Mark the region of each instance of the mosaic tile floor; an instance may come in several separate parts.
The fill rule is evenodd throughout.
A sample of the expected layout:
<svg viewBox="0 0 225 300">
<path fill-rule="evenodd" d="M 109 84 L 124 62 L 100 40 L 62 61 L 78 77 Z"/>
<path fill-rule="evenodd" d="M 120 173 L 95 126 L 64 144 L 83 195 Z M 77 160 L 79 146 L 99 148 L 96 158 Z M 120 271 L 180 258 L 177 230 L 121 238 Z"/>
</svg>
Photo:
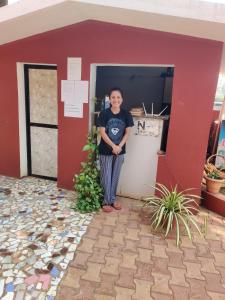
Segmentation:
<svg viewBox="0 0 225 300">
<path fill-rule="evenodd" d="M 43 300 L 52 300 L 56 295 L 56 291 L 59 284 L 65 273 L 69 263 L 73 259 L 75 251 L 92 218 L 91 214 L 82 215 L 72 210 L 71 207 L 75 197 L 75 192 L 58 189 L 55 182 L 29 177 L 20 180 L 8 177 L 0 176 L 0 299 L 5 300 L 28 300 L 32 299 Z"/>
</svg>

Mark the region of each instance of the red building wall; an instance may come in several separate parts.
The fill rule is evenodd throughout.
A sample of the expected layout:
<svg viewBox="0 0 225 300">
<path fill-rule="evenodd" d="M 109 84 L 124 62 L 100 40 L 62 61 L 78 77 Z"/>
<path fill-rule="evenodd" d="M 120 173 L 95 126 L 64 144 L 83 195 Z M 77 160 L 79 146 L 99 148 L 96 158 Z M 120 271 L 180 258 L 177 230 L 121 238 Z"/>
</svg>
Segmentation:
<svg viewBox="0 0 225 300">
<path fill-rule="evenodd" d="M 175 71 L 173 89 L 173 103 L 166 155 L 159 158 L 157 181 L 169 184 L 179 183 L 180 188 L 200 186 L 201 178 L 208 138 L 210 124 L 212 117 L 212 109 L 221 57 L 222 43 L 208 40 L 150 30 L 141 29 L 113 24 L 94 21 L 84 22 L 38 35 L 0 46 L 0 174 L 18 177 L 20 173 L 19 150 L 18 105 L 16 69 L 16 62 L 20 62 L 58 64 L 58 83 L 59 127 L 58 150 L 58 185 L 67 188 L 72 188 L 72 179 L 74 174 L 80 170 L 80 161 L 86 156 L 81 150 L 85 142 L 88 129 L 88 104 L 84 104 L 84 119 L 63 118 L 63 105 L 60 101 L 60 81 L 66 78 L 67 57 L 82 57 L 82 80 L 90 80 L 90 63 L 153 64 L 175 64 Z"/>
</svg>

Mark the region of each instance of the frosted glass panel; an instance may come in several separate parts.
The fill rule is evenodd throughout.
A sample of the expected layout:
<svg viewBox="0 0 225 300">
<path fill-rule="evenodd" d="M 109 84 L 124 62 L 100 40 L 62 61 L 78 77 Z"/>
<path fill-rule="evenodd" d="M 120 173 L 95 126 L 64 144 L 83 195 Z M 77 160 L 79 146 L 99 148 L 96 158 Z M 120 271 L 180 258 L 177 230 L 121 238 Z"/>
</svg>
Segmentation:
<svg viewBox="0 0 225 300">
<path fill-rule="evenodd" d="M 32 168 L 32 174 L 37 175 L 42 175 L 52 177 L 57 177 L 57 135 L 58 131 L 57 129 L 38 127 L 31 127 L 31 154 L 32 160 L 31 164 Z"/>
<path fill-rule="evenodd" d="M 29 79 L 30 101 L 30 122 L 38 123 L 51 124 L 58 125 L 57 114 L 58 116 L 57 107 L 57 70 L 39 69 L 29 69 Z"/>
</svg>

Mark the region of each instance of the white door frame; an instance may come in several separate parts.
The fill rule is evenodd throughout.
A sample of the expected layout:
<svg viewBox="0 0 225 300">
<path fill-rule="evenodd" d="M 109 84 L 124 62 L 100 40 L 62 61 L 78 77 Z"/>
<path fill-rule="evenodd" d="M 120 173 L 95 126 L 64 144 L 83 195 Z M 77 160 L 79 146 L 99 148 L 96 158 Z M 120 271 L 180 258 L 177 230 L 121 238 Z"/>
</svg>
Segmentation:
<svg viewBox="0 0 225 300">
<path fill-rule="evenodd" d="M 27 162 L 27 140 L 26 133 L 27 135 L 26 124 L 26 119 L 25 98 L 25 92 L 24 71 L 24 65 L 26 64 L 39 65 L 43 65 L 58 66 L 55 64 L 38 63 L 22 62 L 18 62 L 16 63 L 17 75 L 17 79 L 18 101 L 18 108 L 19 130 L 19 145 L 20 167 L 20 177 L 26 176 L 28 175 Z"/>
</svg>

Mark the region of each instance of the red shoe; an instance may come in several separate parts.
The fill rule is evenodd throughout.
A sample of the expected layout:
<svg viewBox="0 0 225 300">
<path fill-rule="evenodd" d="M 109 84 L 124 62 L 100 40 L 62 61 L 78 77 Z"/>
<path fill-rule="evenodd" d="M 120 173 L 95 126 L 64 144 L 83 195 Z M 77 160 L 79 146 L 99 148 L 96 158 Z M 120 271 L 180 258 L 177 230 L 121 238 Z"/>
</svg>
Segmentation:
<svg viewBox="0 0 225 300">
<path fill-rule="evenodd" d="M 114 211 L 113 210 L 113 208 L 111 206 L 107 205 L 103 205 L 102 208 L 103 211 L 107 213 Z"/>
<path fill-rule="evenodd" d="M 121 208 L 122 208 L 120 203 L 116 201 L 114 201 L 116 202 L 112 204 L 112 207 L 117 210 L 121 210 Z"/>
</svg>

